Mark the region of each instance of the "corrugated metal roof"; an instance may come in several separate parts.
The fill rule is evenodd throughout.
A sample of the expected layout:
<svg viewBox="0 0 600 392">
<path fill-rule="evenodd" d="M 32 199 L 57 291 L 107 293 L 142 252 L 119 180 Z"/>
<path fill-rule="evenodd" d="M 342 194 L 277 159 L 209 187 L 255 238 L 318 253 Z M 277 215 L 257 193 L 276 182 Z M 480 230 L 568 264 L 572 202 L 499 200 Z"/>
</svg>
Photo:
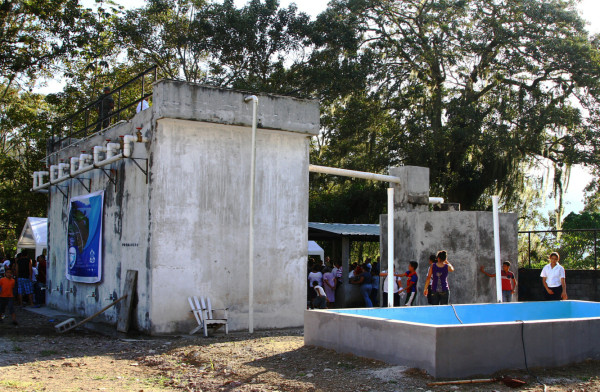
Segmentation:
<svg viewBox="0 0 600 392">
<path fill-rule="evenodd" d="M 349 224 L 331 223 L 327 223 L 309 222 L 308 225 L 309 229 L 314 229 L 323 231 L 339 235 L 350 236 L 380 236 L 380 226 L 377 224 Z"/>
</svg>

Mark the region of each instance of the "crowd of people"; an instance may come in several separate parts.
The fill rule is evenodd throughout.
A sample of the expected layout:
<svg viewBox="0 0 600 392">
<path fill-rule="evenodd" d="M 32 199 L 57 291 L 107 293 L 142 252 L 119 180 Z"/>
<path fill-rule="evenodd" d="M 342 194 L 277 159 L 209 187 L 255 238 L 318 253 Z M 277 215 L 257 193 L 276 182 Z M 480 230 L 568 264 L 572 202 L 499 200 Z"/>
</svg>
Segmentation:
<svg viewBox="0 0 600 392">
<path fill-rule="evenodd" d="M 419 264 L 416 260 L 409 262 L 406 271 L 402 273 L 394 271 L 391 275 L 386 271 L 380 271 L 380 260 L 378 256 L 374 263 L 368 257 L 363 263 L 351 263 L 348 282 L 353 285 L 359 286 L 360 293 L 366 307 L 375 307 L 379 306 L 380 277 L 384 279 L 381 287 L 382 301 L 381 306 L 387 306 L 389 293 L 389 279 L 392 279 L 392 298 L 393 306 L 413 306 L 417 301 L 419 276 L 417 272 Z M 333 262 L 327 256 L 324 261 L 310 258 L 308 264 L 308 276 L 307 307 L 320 309 L 340 307 L 336 300 L 336 290 L 344 283 L 342 264 L 338 261 Z M 448 281 L 449 274 L 455 271 L 455 267 L 448 261 L 448 254 L 444 249 L 434 254 L 430 255 L 428 260 L 429 264 L 427 275 L 425 280 L 423 294 L 427 299 L 428 305 L 446 305 L 450 303 L 450 287 Z M 559 263 L 560 256 L 554 251 L 549 258 L 549 263 L 543 269 L 541 273 L 542 282 L 547 300 L 567 300 L 565 270 Z M 501 274 L 502 296 L 502 302 L 512 302 L 516 293 L 518 284 L 509 261 L 502 263 Z M 493 273 L 487 273 L 482 265 L 479 271 L 492 279 L 497 276 Z"/>
<path fill-rule="evenodd" d="M 19 325 L 16 319 L 15 302 L 16 298 L 16 306 L 30 306 L 41 307 L 45 302 L 45 296 L 43 292 L 46 282 L 46 261 L 44 255 L 40 255 L 34 261 L 24 253 L 20 253 L 12 260 L 0 255 L 0 321 L 1 323 L 7 314 L 11 316 L 14 325 Z"/>
</svg>

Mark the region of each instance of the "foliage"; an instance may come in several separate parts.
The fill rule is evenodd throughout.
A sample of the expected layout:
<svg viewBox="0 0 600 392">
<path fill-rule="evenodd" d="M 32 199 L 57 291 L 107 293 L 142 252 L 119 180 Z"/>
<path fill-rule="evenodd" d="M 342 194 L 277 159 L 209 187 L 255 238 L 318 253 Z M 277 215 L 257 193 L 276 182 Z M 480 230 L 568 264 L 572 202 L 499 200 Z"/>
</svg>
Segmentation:
<svg viewBox="0 0 600 392">
<path fill-rule="evenodd" d="M 561 195 L 566 168 L 579 162 L 598 166 L 598 100 L 600 67 L 598 45 L 587 36 L 583 21 L 567 1 L 531 1 L 443 0 L 439 1 L 339 0 L 330 3 L 330 10 L 337 9 L 351 31 L 356 31 L 362 40 L 358 56 L 369 58 L 365 89 L 341 97 L 324 110 L 325 141 L 315 154 L 328 163 L 383 172 L 390 166 L 400 164 L 426 166 L 431 170 L 432 193 L 460 203 L 463 209 L 488 208 L 488 195 L 500 193 L 505 204 L 512 205 L 522 196 L 526 182 L 524 167 L 541 160 L 550 160 L 556 167 L 555 186 L 557 195 Z"/>
<path fill-rule="evenodd" d="M 34 171 L 41 170 L 44 166 L 41 161 L 45 154 L 45 140 L 48 136 L 47 117 L 44 112 L 48 107 L 41 95 L 27 92 L 23 92 L 13 88 L 7 88 L 5 98 L 0 106 L 0 242 L 3 252 L 13 255 L 16 250 L 16 242 L 21 228 L 29 216 L 46 216 L 47 199 L 46 195 L 32 194 L 29 190 L 31 186 L 31 175 Z"/>
<path fill-rule="evenodd" d="M 49 75 L 53 68 L 61 61 L 78 56 L 80 49 L 90 40 L 90 32 L 95 29 L 94 19 L 89 9 L 83 9 L 76 0 L 55 0 L 13 1 L 7 0 L 0 3 L 0 29 L 2 33 L 0 37 L 0 75 L 5 88 L 11 87 L 14 82 L 26 83 L 38 78 L 43 75 Z"/>
</svg>

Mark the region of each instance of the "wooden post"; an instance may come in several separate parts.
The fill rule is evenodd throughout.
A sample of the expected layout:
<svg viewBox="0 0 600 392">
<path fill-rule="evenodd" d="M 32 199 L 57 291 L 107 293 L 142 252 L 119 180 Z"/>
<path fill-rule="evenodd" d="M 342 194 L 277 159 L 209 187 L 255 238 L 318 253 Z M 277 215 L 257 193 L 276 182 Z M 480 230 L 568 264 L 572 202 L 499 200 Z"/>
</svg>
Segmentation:
<svg viewBox="0 0 600 392">
<path fill-rule="evenodd" d="M 133 270 L 127 270 L 125 284 L 123 293 L 128 296 L 127 297 L 121 307 L 119 312 L 117 326 L 117 331 L 122 332 L 128 332 L 130 325 L 130 321 L 132 312 L 133 304 L 133 300 L 135 295 L 137 284 L 137 271 Z"/>
</svg>

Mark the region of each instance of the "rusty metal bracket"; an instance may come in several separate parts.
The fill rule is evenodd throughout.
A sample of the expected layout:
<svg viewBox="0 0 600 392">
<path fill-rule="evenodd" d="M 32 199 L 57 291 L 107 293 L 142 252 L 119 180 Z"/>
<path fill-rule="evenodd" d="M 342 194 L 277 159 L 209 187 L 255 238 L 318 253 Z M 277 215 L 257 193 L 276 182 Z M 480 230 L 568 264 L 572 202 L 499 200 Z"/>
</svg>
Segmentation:
<svg viewBox="0 0 600 392">
<path fill-rule="evenodd" d="M 148 184 L 148 159 L 146 158 L 135 158 L 131 157 L 127 159 L 129 159 L 132 160 L 135 165 L 140 169 L 145 176 L 146 178 L 146 184 Z M 145 161 L 145 169 L 137 162 L 138 160 L 143 161 Z"/>
<path fill-rule="evenodd" d="M 83 180 L 77 177 L 73 177 L 88 191 L 89 194 L 91 191 L 91 187 L 92 179 L 86 179 L 89 180 L 89 186 L 86 186 L 83 181 Z"/>
<path fill-rule="evenodd" d="M 61 188 L 63 188 L 62 186 L 58 185 L 54 185 L 59 192 L 60 190 L 60 193 L 62 193 L 64 197 L 68 199 L 68 193 L 69 187 L 67 186 L 65 186 L 63 187 L 67 189 L 67 193 L 65 194 Z"/>
</svg>

